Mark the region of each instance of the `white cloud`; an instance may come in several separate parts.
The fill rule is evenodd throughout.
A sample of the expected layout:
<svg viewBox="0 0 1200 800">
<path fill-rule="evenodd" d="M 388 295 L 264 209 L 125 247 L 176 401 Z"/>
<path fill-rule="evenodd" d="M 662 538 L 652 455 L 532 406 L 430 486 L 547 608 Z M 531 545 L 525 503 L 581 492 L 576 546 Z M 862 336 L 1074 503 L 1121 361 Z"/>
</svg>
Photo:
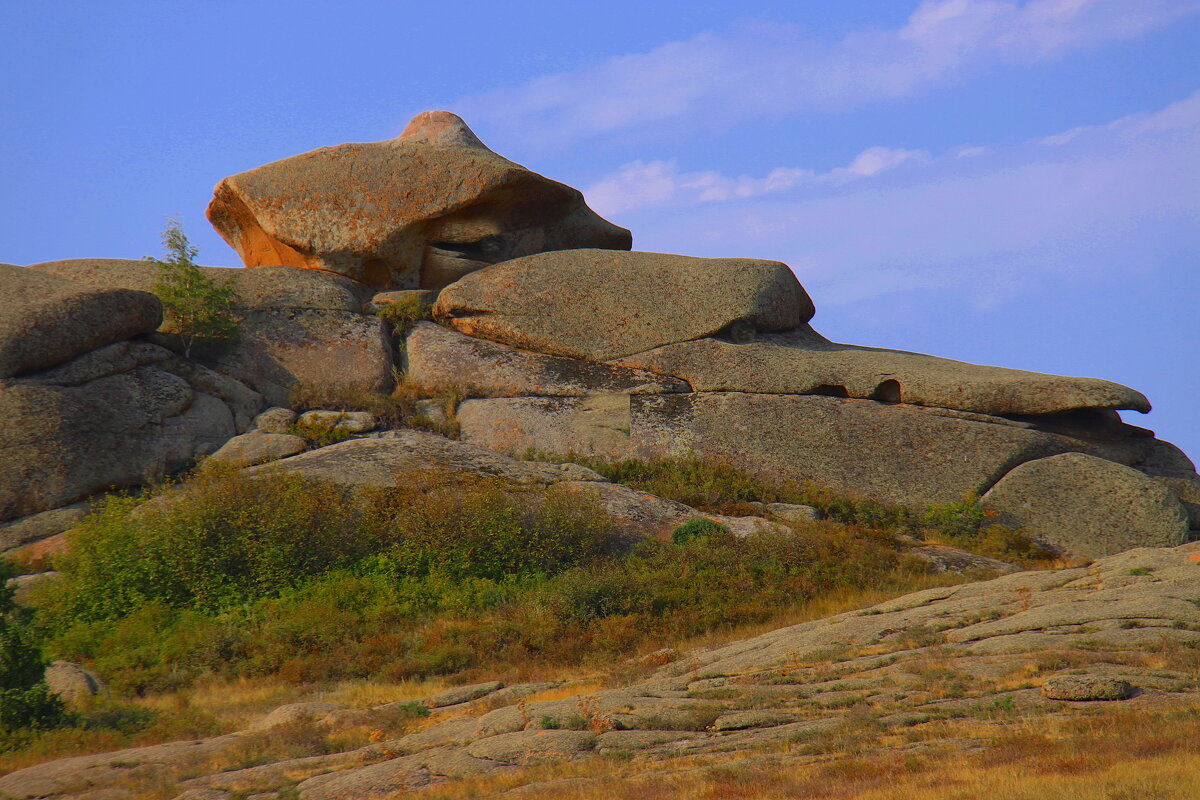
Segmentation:
<svg viewBox="0 0 1200 800">
<path fill-rule="evenodd" d="M 1076 128 L 1047 148 L 1044 139 L 1020 145 L 990 148 L 965 160 L 959 148 L 935 158 L 873 147 L 854 160 L 860 169 L 841 168 L 818 176 L 800 169 L 789 187 L 767 191 L 767 179 L 726 179 L 713 172 L 680 173 L 673 162 L 633 165 L 607 185 L 615 198 L 618 185 L 632 187 L 625 199 L 647 198 L 635 190 L 644 174 L 652 174 L 659 185 L 669 187 L 640 209 L 617 214 L 615 221 L 634 230 L 637 248 L 712 256 L 749 256 L 781 259 L 792 265 L 822 306 L 842 306 L 907 291 L 953 288 L 967 293 L 980 308 L 1005 302 L 1053 274 L 1086 282 L 1102 275 L 1131 275 L 1143 270 L 1174 269 L 1185 285 L 1195 286 L 1194 267 L 1181 255 L 1200 246 L 1200 91 L 1159 111 L 1125 117 L 1104 125 Z M 706 202 L 693 185 L 698 175 L 706 185 L 727 187 L 719 203 Z M 874 167 L 911 162 L 914 168 L 869 174 Z M 837 184 L 835 172 L 857 177 Z M 733 189 L 751 187 L 744 197 L 732 196 Z"/>
<path fill-rule="evenodd" d="M 1133 38 L 1200 11 L 1199 0 L 989 0 L 923 0 L 900 29 L 857 31 L 834 43 L 808 38 L 795 26 L 753 23 L 725 35 L 706 33 L 685 41 L 666 43 L 648 52 L 617 56 L 586 69 L 539 78 L 521 86 L 462 99 L 455 108 L 487 129 L 506 129 L 537 145 L 560 145 L 579 138 L 639 127 L 662 128 L 667 120 L 712 125 L 730 125 L 750 119 L 774 118 L 798 112 L 836 110 L 907 97 L 930 87 L 954 82 L 996 63 L 1033 63 L 1056 58 L 1070 51 Z"/>
<path fill-rule="evenodd" d="M 648 208 L 743 200 L 763 195 L 781 193 L 798 187 L 843 184 L 861 178 L 869 178 L 909 162 L 926 162 L 930 156 L 926 151 L 873 147 L 857 155 L 849 165 L 819 174 L 810 169 L 797 167 L 777 167 L 761 179 L 748 176 L 727 177 L 718 171 L 679 172 L 677 160 L 637 161 L 622 166 L 616 174 L 599 180 L 584 191 L 590 205 L 604 216 Z"/>
</svg>

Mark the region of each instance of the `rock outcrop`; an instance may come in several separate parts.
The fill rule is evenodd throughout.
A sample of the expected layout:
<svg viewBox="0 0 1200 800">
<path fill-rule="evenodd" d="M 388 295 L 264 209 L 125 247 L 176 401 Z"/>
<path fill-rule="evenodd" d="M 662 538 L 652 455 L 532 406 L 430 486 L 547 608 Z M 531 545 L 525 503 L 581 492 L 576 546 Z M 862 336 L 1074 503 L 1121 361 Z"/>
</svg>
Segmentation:
<svg viewBox="0 0 1200 800">
<path fill-rule="evenodd" d="M 153 294 L 121 288 L 96 288 L 7 264 L 0 264 L 0 295 L 5 299 L 0 305 L 0 379 L 49 368 L 94 349 L 155 330 L 162 320 L 162 306 Z"/>
<path fill-rule="evenodd" d="M 592 249 L 538 254 L 497 265 L 463 278 L 440 293 L 434 317 L 467 334 L 553 355 L 607 361 L 663 346 L 733 330 L 733 334 L 792 330 L 809 321 L 815 306 L 789 268 L 780 262 L 751 259 L 708 259 L 644 252 L 619 253 Z"/>
<path fill-rule="evenodd" d="M 237 379 L 263 395 L 272 405 L 286 405 L 297 390 L 336 395 L 387 392 L 392 386 L 393 359 L 386 325 L 377 316 L 362 314 L 362 306 L 370 296 L 370 289 L 339 275 L 277 266 L 251 270 L 210 267 L 202 268 L 207 276 L 222 283 L 232 282 L 237 286 L 234 313 L 239 325 L 237 341 L 198 352 L 213 369 Z M 96 287 L 150 290 L 157 279 L 157 268 L 151 262 L 119 259 L 75 259 L 35 264 L 28 269 L 64 277 Z M 174 346 L 174 337 L 160 334 L 160 344 Z"/>
<path fill-rule="evenodd" d="M 523 255 L 551 250 L 589 247 L 630 249 L 630 232 L 604 221 L 587 207 L 579 191 L 541 176 L 492 152 L 452 113 L 436 111 L 418 115 L 398 138 L 389 141 L 328 147 L 271 163 L 220 181 L 208 210 L 209 220 L 249 267 L 280 265 L 335 272 L 380 290 L 420 288 L 438 289 L 483 266 Z"/>
</svg>

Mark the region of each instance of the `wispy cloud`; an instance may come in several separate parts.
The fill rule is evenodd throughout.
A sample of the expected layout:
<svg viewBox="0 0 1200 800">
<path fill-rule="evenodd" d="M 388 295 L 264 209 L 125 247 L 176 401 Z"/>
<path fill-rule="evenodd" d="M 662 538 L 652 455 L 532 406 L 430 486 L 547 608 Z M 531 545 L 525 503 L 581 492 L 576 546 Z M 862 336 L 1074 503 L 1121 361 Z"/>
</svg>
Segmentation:
<svg viewBox="0 0 1200 800">
<path fill-rule="evenodd" d="M 523 85 L 462 99 L 455 108 L 485 127 L 507 130 L 539 145 L 561 145 L 584 137 L 650 126 L 661 128 L 669 120 L 712 123 L 713 109 L 720 109 L 720 124 L 734 124 L 755 118 L 774 118 L 798 112 L 837 110 L 904 98 L 934 86 L 951 83 L 996 63 L 1028 64 L 1057 58 L 1071 51 L 1137 37 L 1200 11 L 1200 0 L 929 0 L 924 0 L 899 29 L 858 31 L 832 43 L 807 37 L 795 26 L 751 22 L 729 34 L 706 33 L 685 41 L 666 43 L 650 51 L 613 57 L 587 69 L 538 78 Z"/>
<path fill-rule="evenodd" d="M 616 200 L 641 207 L 614 215 L 616 221 L 634 230 L 638 249 L 775 258 L 789 262 L 822 305 L 849 304 L 909 290 L 963 288 L 981 306 L 1004 302 L 1050 275 L 1076 275 L 1079 279 L 1163 268 L 1178 270 L 1181 280 L 1194 281 L 1180 254 L 1200 247 L 1200 96 L 1199 92 L 1154 113 L 1141 114 L 1015 146 L 957 149 L 936 157 L 898 156 L 905 151 L 870 150 L 855 159 L 867 176 L 843 167 L 841 179 L 789 167 L 786 180 L 725 178 L 714 172 L 679 173 L 671 162 L 631 166 L 599 186 L 644 188 Z M 898 160 L 912 168 L 887 170 L 881 167 Z M 706 199 L 703 186 L 722 187 Z"/>
<path fill-rule="evenodd" d="M 585 190 L 590 205 L 602 215 L 618 214 L 639 209 L 748 199 L 762 195 L 781 193 L 801 186 L 840 185 L 858 179 L 871 177 L 905 163 L 927 161 L 930 155 L 924 151 L 878 147 L 864 150 L 846 166 L 821 173 L 803 167 L 777 167 L 761 179 L 748 176 L 729 177 L 717 171 L 680 172 L 676 160 L 637 161 L 622 166 L 616 174 L 599 180 Z"/>
</svg>

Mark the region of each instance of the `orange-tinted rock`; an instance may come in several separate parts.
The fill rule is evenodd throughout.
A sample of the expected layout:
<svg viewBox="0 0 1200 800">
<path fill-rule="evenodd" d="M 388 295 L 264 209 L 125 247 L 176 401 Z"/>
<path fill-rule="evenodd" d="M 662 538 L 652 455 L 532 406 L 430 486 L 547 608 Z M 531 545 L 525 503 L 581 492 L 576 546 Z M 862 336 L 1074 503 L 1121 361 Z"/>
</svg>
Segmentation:
<svg viewBox="0 0 1200 800">
<path fill-rule="evenodd" d="M 488 150 L 457 115 L 436 111 L 418 115 L 398 138 L 375 143 L 353 143 L 318 149 L 226 178 L 217 185 L 208 213 L 209 220 L 249 267 L 279 265 L 334 271 L 382 290 L 420 288 L 438 289 L 487 264 L 544 251 L 587 247 L 629 250 L 630 232 L 605 221 L 588 208 L 580 192 L 531 171 Z"/>
</svg>

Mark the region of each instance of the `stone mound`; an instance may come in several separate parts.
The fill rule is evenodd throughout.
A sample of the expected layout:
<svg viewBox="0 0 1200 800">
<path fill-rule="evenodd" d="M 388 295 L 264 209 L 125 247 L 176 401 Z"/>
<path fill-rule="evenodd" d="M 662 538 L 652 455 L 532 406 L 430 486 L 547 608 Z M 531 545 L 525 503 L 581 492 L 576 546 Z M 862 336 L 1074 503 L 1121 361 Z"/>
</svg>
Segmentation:
<svg viewBox="0 0 1200 800">
<path fill-rule="evenodd" d="M 217 186 L 207 212 L 209 220 L 249 267 L 280 265 L 332 271 L 378 289 L 440 288 L 485 265 L 536 252 L 584 247 L 627 249 L 632 245 L 629 232 L 603 220 L 588 208 L 578 190 L 550 180 L 487 150 L 460 118 L 447 112 L 428 112 L 415 118 L 398 138 L 382 142 L 332 146 L 282 160 L 223 179 Z"/>
</svg>

